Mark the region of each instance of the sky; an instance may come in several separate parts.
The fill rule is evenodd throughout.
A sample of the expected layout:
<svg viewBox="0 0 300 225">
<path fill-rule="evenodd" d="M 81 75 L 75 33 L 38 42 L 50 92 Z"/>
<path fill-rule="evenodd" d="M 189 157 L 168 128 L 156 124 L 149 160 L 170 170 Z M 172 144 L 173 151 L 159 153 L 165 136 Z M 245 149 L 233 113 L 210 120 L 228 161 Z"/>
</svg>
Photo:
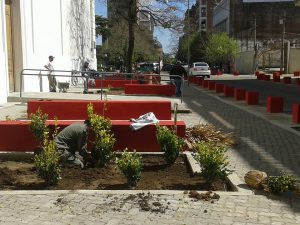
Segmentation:
<svg viewBox="0 0 300 225">
<path fill-rule="evenodd" d="M 159 28 L 155 28 L 154 35 L 161 44 L 162 44 L 164 53 L 171 53 L 172 49 L 172 44 L 173 46 L 175 41 L 176 42 L 179 40 L 174 40 L 174 38 L 172 38 L 172 33 L 167 29 Z M 100 15 L 104 17 L 107 17 L 107 11 L 106 4 L 101 3 L 101 1 L 95 0 L 95 11 L 96 15 Z M 188 7 L 187 8 L 187 3 L 184 4 L 178 4 L 178 6 L 181 10 L 181 12 L 184 12 Z M 194 3 L 195 5 L 195 0 L 189 0 L 190 1 L 190 8 Z M 97 44 L 101 44 L 101 40 L 97 40 Z M 169 0 L 170 3 L 173 0 Z M 187 1 L 185 2 L 188 2 L 188 0 Z"/>
</svg>

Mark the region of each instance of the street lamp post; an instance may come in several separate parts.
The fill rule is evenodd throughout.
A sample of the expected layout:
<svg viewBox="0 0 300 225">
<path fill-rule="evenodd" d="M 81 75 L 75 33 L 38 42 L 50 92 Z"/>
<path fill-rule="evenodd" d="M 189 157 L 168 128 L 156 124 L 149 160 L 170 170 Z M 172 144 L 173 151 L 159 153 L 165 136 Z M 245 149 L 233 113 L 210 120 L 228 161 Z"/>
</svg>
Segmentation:
<svg viewBox="0 0 300 225">
<path fill-rule="evenodd" d="M 285 23 L 286 11 L 284 11 L 283 16 L 280 20 L 280 24 L 282 24 L 282 30 L 281 45 L 281 50 L 280 65 L 280 73 L 284 73 L 284 47 L 285 31 Z"/>
<path fill-rule="evenodd" d="M 187 78 L 188 82 L 188 87 L 189 85 L 190 66 L 190 41 L 189 43 L 190 35 L 190 0 L 188 0 L 188 37 L 187 35 L 188 41 L 188 51 L 187 56 L 188 72 Z"/>
</svg>

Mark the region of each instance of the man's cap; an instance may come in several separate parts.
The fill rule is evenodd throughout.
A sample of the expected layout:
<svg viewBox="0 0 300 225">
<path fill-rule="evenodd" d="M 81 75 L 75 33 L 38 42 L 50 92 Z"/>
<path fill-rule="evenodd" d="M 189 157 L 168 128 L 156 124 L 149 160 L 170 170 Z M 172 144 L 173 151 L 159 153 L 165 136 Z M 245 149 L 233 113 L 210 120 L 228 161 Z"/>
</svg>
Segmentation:
<svg viewBox="0 0 300 225">
<path fill-rule="evenodd" d="M 51 55 L 47 58 L 56 58 L 52 55 Z"/>
</svg>

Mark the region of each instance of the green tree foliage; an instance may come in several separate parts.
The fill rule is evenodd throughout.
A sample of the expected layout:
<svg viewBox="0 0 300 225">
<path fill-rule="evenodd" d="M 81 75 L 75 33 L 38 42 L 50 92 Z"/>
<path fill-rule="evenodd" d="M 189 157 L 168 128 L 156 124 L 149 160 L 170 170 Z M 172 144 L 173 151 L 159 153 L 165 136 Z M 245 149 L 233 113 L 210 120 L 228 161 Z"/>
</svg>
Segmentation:
<svg viewBox="0 0 300 225">
<path fill-rule="evenodd" d="M 224 62 L 226 62 L 236 55 L 239 50 L 239 48 L 235 40 L 234 40 L 224 33 L 221 33 L 217 34 L 212 34 L 208 39 L 207 46 L 205 52 L 207 61 L 214 64 L 221 64 Z"/>
<path fill-rule="evenodd" d="M 102 36 L 107 37 L 110 33 L 109 25 L 108 22 L 107 18 L 101 17 L 103 16 L 95 15 L 95 21 L 96 31 L 96 35 L 97 37 Z"/>
<path fill-rule="evenodd" d="M 190 48 L 190 62 L 203 61 L 204 61 L 205 55 L 205 50 L 207 42 L 207 37 L 205 32 L 201 32 L 199 31 L 192 33 L 189 38 L 187 35 L 186 35 L 181 38 L 179 42 L 178 52 L 177 53 L 176 58 L 181 61 L 187 62 L 188 52 L 188 45 Z"/>
</svg>

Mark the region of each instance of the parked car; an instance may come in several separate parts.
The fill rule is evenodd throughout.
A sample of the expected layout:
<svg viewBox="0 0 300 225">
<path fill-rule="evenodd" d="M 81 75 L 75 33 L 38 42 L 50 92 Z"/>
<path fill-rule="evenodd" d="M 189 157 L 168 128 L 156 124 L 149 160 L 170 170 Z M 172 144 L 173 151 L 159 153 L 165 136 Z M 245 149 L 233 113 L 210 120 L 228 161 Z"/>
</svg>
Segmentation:
<svg viewBox="0 0 300 225">
<path fill-rule="evenodd" d="M 163 65 L 163 66 L 161 70 L 163 72 L 168 72 L 168 74 L 171 70 L 173 66 L 173 64 L 167 64 Z"/>
<path fill-rule="evenodd" d="M 209 78 L 211 74 L 211 70 L 208 64 L 204 62 L 194 62 L 191 67 L 190 70 L 190 75 L 193 76 L 200 76 L 207 77 Z"/>
<path fill-rule="evenodd" d="M 139 65 L 141 71 L 146 72 L 150 72 L 159 73 L 159 63 L 144 63 Z"/>
</svg>

